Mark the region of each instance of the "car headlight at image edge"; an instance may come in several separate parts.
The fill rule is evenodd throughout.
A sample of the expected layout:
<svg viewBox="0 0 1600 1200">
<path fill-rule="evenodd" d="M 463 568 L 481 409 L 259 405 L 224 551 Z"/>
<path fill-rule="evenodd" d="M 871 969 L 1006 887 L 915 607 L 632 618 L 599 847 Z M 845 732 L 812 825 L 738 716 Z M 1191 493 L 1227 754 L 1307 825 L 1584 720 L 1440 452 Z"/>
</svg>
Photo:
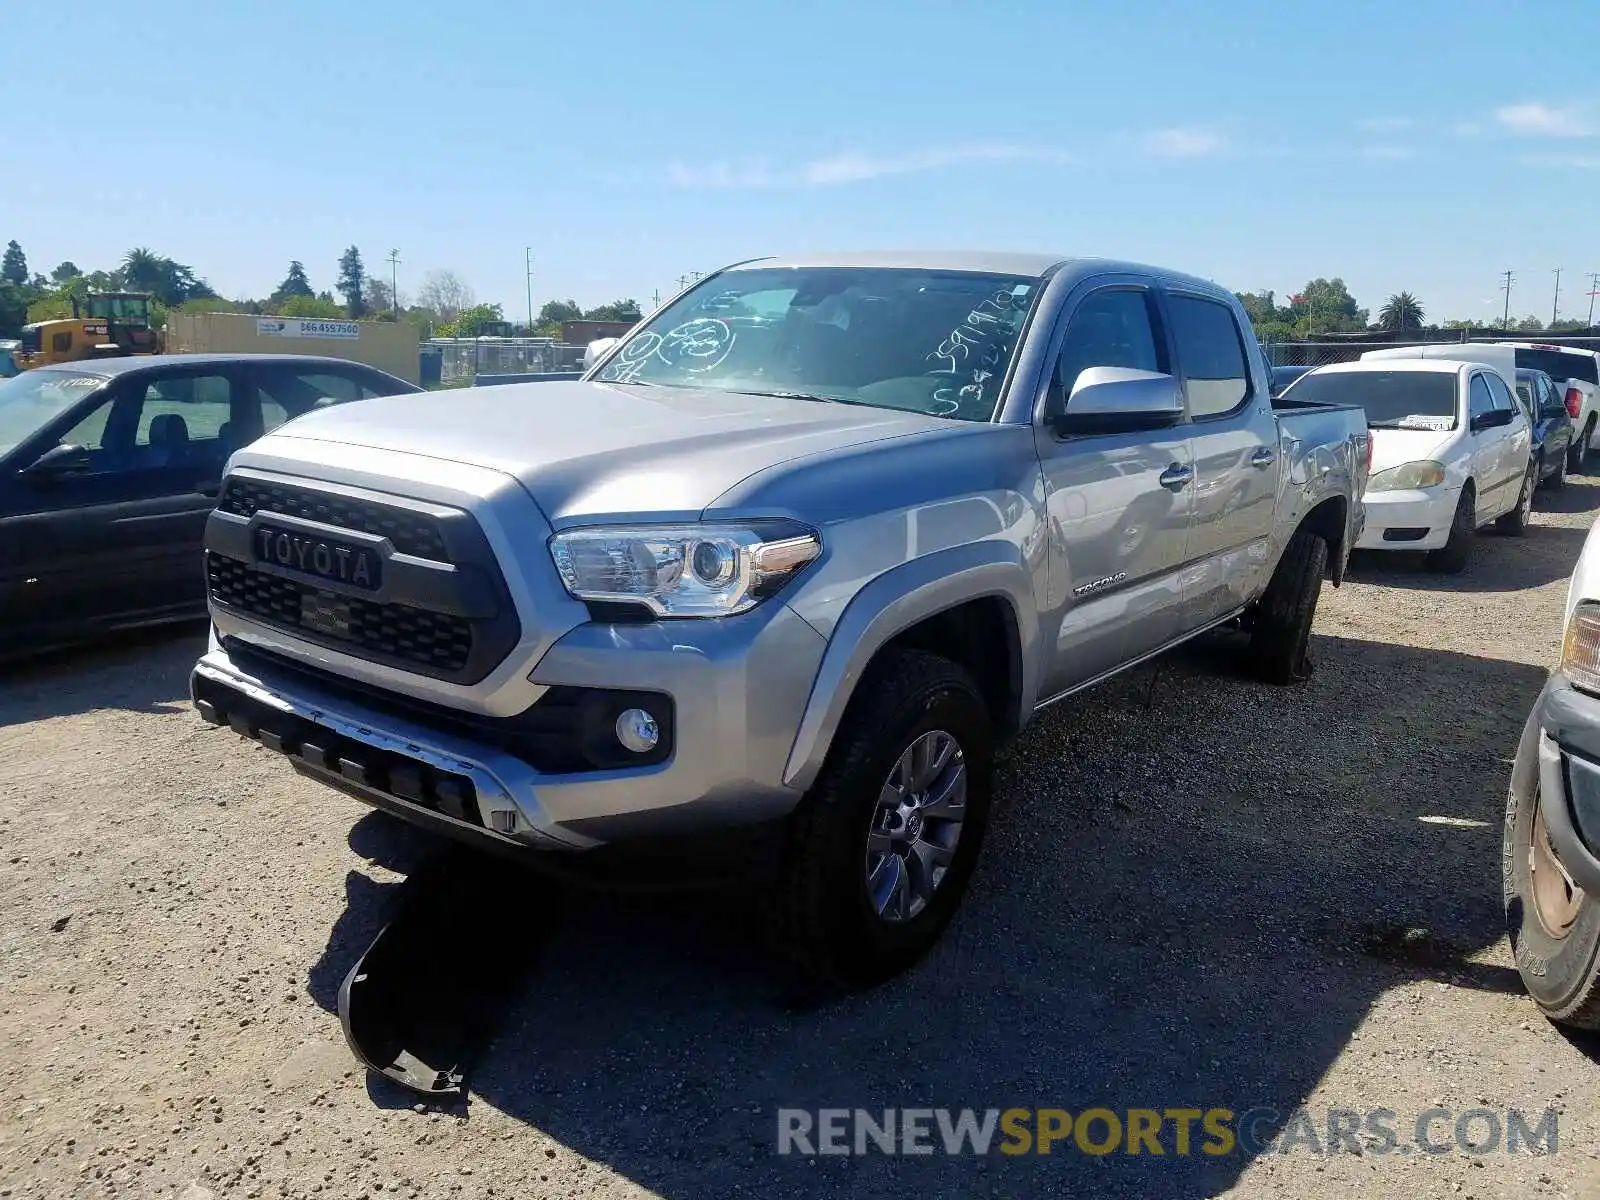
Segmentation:
<svg viewBox="0 0 1600 1200">
<path fill-rule="evenodd" d="M 549 543 L 555 564 L 567 591 L 578 600 L 642 605 L 658 617 L 714 617 L 743 613 L 779 590 L 821 553 L 820 537 L 815 531 L 790 521 L 707 524 L 696 525 L 585 528 L 555 534 Z"/>
<path fill-rule="evenodd" d="M 1407 463 L 1379 472 L 1370 478 L 1367 485 L 1367 491 L 1410 490 L 1438 486 L 1444 482 L 1445 470 L 1444 465 L 1431 459 Z"/>
<path fill-rule="evenodd" d="M 1577 605 L 1568 621 L 1563 643 L 1560 670 L 1574 684 L 1590 691 L 1600 692 L 1600 603 L 1585 600 Z"/>
</svg>

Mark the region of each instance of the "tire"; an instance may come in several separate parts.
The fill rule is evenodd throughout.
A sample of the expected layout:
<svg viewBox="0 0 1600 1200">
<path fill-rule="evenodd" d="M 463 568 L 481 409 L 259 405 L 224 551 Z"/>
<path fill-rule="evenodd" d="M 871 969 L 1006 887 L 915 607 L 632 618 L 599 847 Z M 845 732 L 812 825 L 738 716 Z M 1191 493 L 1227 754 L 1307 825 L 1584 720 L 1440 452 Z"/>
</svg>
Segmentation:
<svg viewBox="0 0 1600 1200">
<path fill-rule="evenodd" d="M 1446 545 L 1428 555 L 1428 564 L 1433 570 L 1446 574 L 1459 574 L 1465 571 L 1470 562 L 1476 535 L 1475 518 L 1475 493 L 1469 488 L 1463 489 L 1453 516 L 1451 530 Z"/>
<path fill-rule="evenodd" d="M 1534 886 L 1535 863 L 1543 858 L 1533 851 L 1541 838 L 1542 820 L 1537 820 L 1538 794 L 1536 785 L 1525 803 L 1518 804 L 1519 788 L 1509 789 L 1503 839 L 1503 898 L 1506 923 L 1515 961 L 1527 991 L 1550 1021 L 1582 1029 L 1600 1029 L 1600 899 L 1577 891 L 1575 912 L 1569 924 L 1551 920 L 1543 912 Z"/>
<path fill-rule="evenodd" d="M 1543 485 L 1553 490 L 1560 490 L 1565 486 L 1568 469 L 1568 453 L 1563 453 L 1557 457 L 1557 462 L 1554 471 L 1545 478 Z"/>
<path fill-rule="evenodd" d="M 1595 430 L 1596 420 L 1595 416 L 1591 415 L 1578 435 L 1569 452 L 1568 464 L 1569 470 L 1582 474 L 1586 472 L 1590 443 Z"/>
<path fill-rule="evenodd" d="M 1496 528 L 1500 533 L 1516 537 L 1526 536 L 1529 527 L 1535 483 L 1537 478 L 1537 467 L 1531 464 L 1524 477 L 1516 505 L 1513 509 L 1496 519 Z"/>
<path fill-rule="evenodd" d="M 973 679 L 956 664 L 929 652 L 889 651 L 867 673 L 851 702 L 822 772 L 791 820 L 781 865 L 768 904 L 768 932 L 775 950 L 814 983 L 850 989 L 872 986 L 909 968 L 934 945 L 954 915 L 976 864 L 989 814 L 994 740 L 991 716 Z M 882 813 L 879 797 L 888 794 L 903 756 L 923 738 L 938 733 L 953 738 L 966 771 L 964 812 L 957 836 L 950 840 L 948 822 L 922 846 L 944 838 L 953 852 L 919 911 L 882 914 L 869 887 L 870 834 Z M 916 826 L 924 834 L 935 827 L 931 817 Z M 909 882 L 919 873 L 907 867 L 901 874 Z"/>
<path fill-rule="evenodd" d="M 1254 613 L 1248 655 L 1251 673 L 1266 682 L 1281 686 L 1304 681 L 1313 673 L 1307 650 L 1310 632 L 1328 560 L 1328 544 L 1321 535 L 1302 526 L 1293 534 L 1273 576 Z"/>
</svg>

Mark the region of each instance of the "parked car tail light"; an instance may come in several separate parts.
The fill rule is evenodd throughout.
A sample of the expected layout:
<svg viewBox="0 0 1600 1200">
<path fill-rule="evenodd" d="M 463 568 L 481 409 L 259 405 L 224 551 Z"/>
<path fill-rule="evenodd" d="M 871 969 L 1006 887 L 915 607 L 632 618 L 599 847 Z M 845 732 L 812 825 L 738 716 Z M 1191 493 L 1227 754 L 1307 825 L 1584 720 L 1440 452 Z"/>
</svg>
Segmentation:
<svg viewBox="0 0 1600 1200">
<path fill-rule="evenodd" d="M 1576 387 L 1569 387 L 1565 393 L 1565 406 L 1569 416 L 1575 420 L 1580 416 L 1582 400 L 1582 395 Z"/>
<path fill-rule="evenodd" d="M 1572 683 L 1587 690 L 1600 692 L 1600 603 L 1586 601 L 1577 605 L 1569 619 L 1564 639 L 1560 669 Z"/>
</svg>

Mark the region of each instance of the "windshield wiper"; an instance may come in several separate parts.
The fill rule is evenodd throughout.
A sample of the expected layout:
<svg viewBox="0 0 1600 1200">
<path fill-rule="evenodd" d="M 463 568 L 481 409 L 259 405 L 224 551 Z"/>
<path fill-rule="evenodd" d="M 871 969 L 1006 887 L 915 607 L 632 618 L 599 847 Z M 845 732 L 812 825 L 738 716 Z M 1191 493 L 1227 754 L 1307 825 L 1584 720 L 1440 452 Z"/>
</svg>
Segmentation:
<svg viewBox="0 0 1600 1200">
<path fill-rule="evenodd" d="M 838 397 L 797 391 L 763 391 L 743 389 L 728 389 L 736 394 L 776 398 L 792 399 L 823 403 L 851 404 L 856 402 Z"/>
</svg>

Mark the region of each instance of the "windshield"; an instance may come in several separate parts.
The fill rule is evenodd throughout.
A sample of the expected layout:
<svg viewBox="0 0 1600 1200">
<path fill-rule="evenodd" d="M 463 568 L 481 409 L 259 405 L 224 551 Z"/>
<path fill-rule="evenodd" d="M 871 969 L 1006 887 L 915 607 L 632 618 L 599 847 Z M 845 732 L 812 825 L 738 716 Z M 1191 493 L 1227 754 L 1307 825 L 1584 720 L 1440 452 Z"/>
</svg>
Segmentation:
<svg viewBox="0 0 1600 1200">
<path fill-rule="evenodd" d="M 597 380 L 786 395 L 903 410 L 972 421 L 991 420 L 1040 281 L 1008 275 L 893 268 L 755 268 L 729 271 L 710 279 L 639 327 L 594 376 Z"/>
<path fill-rule="evenodd" d="M 1285 395 L 1298 402 L 1354 405 L 1365 409 L 1370 428 L 1408 428 L 1434 430 L 1455 429 L 1457 416 L 1457 376 L 1455 372 L 1424 371 L 1365 371 L 1313 372 L 1300 378 Z"/>
<path fill-rule="evenodd" d="M 71 372 L 33 370 L 0 381 L 0 455 L 5 455 L 103 384 L 103 377 Z"/>
<path fill-rule="evenodd" d="M 94 319 L 112 320 L 120 324 L 137 326 L 147 324 L 149 319 L 149 298 L 142 295 L 94 295 L 89 297 L 85 316 Z"/>
</svg>

